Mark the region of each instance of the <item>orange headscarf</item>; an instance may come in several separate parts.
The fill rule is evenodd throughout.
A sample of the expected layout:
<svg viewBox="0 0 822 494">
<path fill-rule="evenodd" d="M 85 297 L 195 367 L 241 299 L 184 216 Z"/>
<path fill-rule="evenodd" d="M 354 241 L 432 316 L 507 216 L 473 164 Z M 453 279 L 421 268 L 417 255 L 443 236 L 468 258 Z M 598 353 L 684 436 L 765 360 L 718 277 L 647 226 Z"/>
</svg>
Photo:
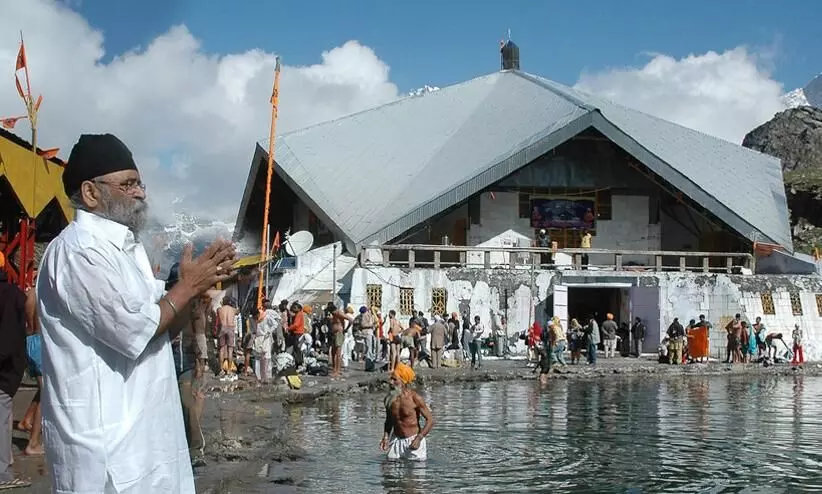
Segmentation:
<svg viewBox="0 0 822 494">
<path fill-rule="evenodd" d="M 409 366 L 403 363 L 398 363 L 393 372 L 392 376 L 395 377 L 407 385 L 414 381 L 415 377 L 415 373 L 413 369 Z"/>
</svg>

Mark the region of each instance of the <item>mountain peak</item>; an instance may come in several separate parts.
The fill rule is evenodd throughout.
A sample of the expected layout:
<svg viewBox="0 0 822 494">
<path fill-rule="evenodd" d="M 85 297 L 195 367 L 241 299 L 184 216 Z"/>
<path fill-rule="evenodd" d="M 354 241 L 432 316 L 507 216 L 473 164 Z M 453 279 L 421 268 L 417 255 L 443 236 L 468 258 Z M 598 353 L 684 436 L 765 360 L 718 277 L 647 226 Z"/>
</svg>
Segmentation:
<svg viewBox="0 0 822 494">
<path fill-rule="evenodd" d="M 804 92 L 804 88 L 798 88 L 783 95 L 782 99 L 785 105 L 789 108 L 794 108 L 802 106 L 811 106 Z"/>
<path fill-rule="evenodd" d="M 822 73 L 820 73 L 804 87 L 803 91 L 810 106 L 814 106 L 818 108 L 822 108 Z"/>
<path fill-rule="evenodd" d="M 789 92 L 783 96 L 783 101 L 788 108 L 794 108 L 804 106 L 810 106 L 818 108 L 822 108 L 822 72 L 815 77 L 803 88 L 799 88 Z"/>
</svg>

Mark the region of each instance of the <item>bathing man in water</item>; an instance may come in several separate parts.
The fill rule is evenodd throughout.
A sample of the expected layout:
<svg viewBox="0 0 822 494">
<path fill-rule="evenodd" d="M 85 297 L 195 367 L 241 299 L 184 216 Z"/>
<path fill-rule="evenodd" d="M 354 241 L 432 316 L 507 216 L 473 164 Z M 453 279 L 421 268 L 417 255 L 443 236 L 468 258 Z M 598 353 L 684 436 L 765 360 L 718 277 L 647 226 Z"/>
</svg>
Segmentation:
<svg viewBox="0 0 822 494">
<path fill-rule="evenodd" d="M 398 363 L 390 377 L 391 391 L 385 400 L 386 414 L 383 437 L 380 445 L 381 451 L 387 451 L 387 457 L 392 460 L 405 459 L 422 461 L 427 459 L 427 448 L 425 439 L 432 429 L 434 424 L 434 419 L 429 408 L 419 394 L 407 387 L 415 378 L 415 373 L 411 367 L 403 363 Z M 420 427 L 420 417 L 425 419 L 424 427 Z"/>
</svg>

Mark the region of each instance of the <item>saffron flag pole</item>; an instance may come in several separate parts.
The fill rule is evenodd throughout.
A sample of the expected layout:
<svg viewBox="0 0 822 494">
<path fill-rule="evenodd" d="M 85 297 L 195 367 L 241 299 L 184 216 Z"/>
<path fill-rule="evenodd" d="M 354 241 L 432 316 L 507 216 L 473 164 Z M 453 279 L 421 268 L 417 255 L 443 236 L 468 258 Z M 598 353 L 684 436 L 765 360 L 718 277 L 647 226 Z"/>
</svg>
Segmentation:
<svg viewBox="0 0 822 494">
<path fill-rule="evenodd" d="M 273 173 L 275 146 L 276 124 L 278 113 L 279 89 L 279 83 L 281 67 L 279 55 L 276 60 L 273 89 L 270 101 L 272 108 L 268 152 L 267 173 L 262 232 L 262 243 L 260 259 L 261 263 L 258 283 L 257 304 L 258 309 L 262 314 L 263 310 L 263 298 L 265 274 L 269 268 L 268 266 L 269 248 L 269 220 L 270 204 L 271 184 Z"/>
<path fill-rule="evenodd" d="M 21 219 L 20 228 L 21 236 L 18 245 L 19 250 L 16 281 L 21 288 L 29 287 L 32 280 L 34 260 L 34 232 L 36 227 L 33 209 L 36 205 L 37 177 L 38 171 L 37 166 L 41 163 L 45 165 L 45 160 L 56 157 L 59 148 L 37 150 L 37 123 L 38 112 L 43 99 L 41 94 L 35 101 L 32 94 L 28 62 L 23 36 L 21 31 L 20 36 L 20 46 L 15 62 L 14 76 L 16 89 L 26 108 L 26 116 L 0 118 L 0 126 L 9 129 L 13 129 L 19 120 L 27 119 L 31 127 L 31 146 L 33 167 L 31 171 L 32 182 L 31 203 L 27 209 L 27 214 Z M 20 75 L 21 70 L 25 79 L 25 85 L 21 84 Z M 7 257 L 10 252 L 6 252 Z"/>
</svg>

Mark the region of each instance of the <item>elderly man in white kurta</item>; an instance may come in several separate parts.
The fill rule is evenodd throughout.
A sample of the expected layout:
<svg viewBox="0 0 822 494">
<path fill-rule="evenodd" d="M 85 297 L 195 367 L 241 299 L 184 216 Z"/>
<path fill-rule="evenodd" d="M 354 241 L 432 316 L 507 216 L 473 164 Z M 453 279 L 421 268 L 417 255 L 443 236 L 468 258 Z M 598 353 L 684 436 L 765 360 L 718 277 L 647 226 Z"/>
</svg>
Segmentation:
<svg viewBox="0 0 822 494">
<path fill-rule="evenodd" d="M 130 151 L 118 138 L 108 135 L 83 135 L 73 149 L 63 176 L 64 188 L 77 211 L 74 221 L 49 245 L 42 262 L 37 287 L 42 328 L 44 369 L 42 407 L 44 444 L 55 493 L 194 493 L 194 485 L 169 337 L 183 323 L 190 303 L 209 288 L 228 277 L 235 250 L 229 243 L 218 240 L 202 255 L 193 260 L 188 245 L 180 262 L 180 281 L 170 292 L 164 292 L 164 283 L 155 279 L 147 256 L 138 236 L 146 217 L 145 190 Z"/>
</svg>

